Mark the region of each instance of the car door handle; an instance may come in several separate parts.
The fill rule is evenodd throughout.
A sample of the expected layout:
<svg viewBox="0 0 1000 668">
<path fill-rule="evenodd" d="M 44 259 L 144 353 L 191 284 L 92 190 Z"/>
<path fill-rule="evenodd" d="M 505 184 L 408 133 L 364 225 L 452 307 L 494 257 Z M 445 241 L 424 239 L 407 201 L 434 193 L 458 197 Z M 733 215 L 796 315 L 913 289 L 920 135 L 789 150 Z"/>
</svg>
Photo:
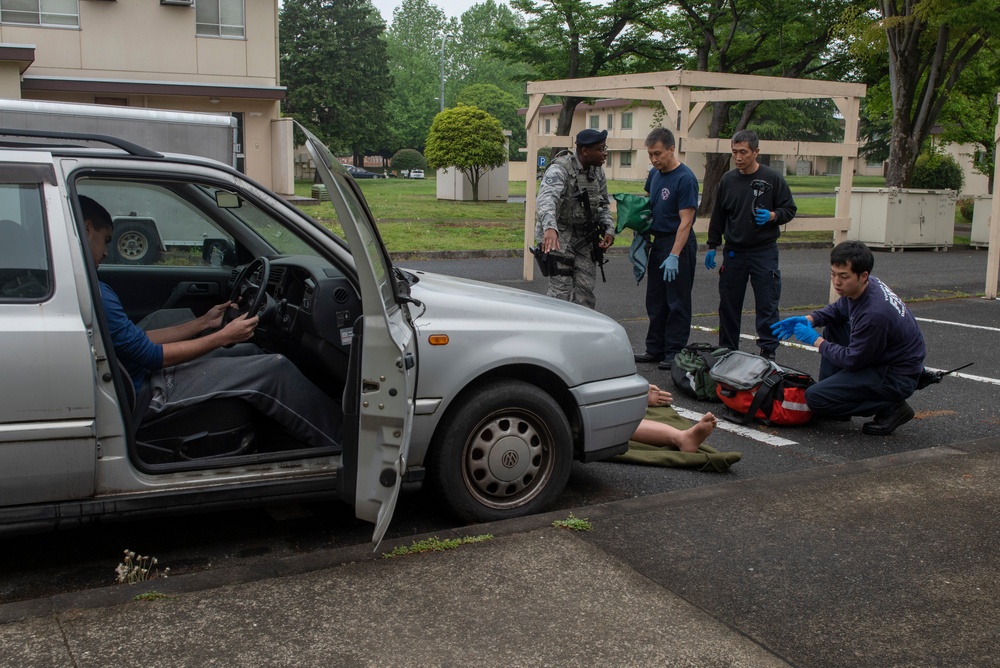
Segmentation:
<svg viewBox="0 0 1000 668">
<path fill-rule="evenodd" d="M 211 291 L 211 285 L 204 283 L 193 283 L 188 285 L 188 290 L 187 290 L 189 294 L 209 294 Z"/>
</svg>

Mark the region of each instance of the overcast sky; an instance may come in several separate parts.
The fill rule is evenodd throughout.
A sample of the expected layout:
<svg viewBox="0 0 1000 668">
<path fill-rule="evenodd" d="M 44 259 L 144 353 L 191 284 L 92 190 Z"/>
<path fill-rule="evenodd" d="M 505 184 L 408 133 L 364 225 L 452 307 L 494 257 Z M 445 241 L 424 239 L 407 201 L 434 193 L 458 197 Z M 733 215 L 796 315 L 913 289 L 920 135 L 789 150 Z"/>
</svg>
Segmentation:
<svg viewBox="0 0 1000 668">
<path fill-rule="evenodd" d="M 473 4 L 476 4 L 477 0 L 430 0 L 430 3 L 443 10 L 448 17 L 458 17 Z M 401 0 L 373 0 L 373 4 L 381 13 L 387 23 L 391 23 L 394 9 L 401 3 Z M 507 3 L 503 0 L 497 0 L 505 4 Z"/>
</svg>

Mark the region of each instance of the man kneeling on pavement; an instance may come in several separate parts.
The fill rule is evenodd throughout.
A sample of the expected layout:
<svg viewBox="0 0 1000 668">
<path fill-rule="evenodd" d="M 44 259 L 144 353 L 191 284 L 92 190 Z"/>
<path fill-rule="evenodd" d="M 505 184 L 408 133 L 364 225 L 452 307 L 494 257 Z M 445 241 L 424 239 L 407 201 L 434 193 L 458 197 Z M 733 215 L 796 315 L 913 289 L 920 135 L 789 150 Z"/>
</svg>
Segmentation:
<svg viewBox="0 0 1000 668">
<path fill-rule="evenodd" d="M 848 419 L 852 416 L 874 416 L 873 420 L 864 424 L 862 430 L 865 434 L 888 435 L 915 416 L 906 399 L 916 391 L 926 352 L 923 338 L 915 319 L 902 300 L 883 282 L 870 274 L 874 264 L 874 256 L 866 245 L 858 241 L 845 241 L 831 251 L 831 281 L 839 299 L 807 316 L 794 316 L 775 323 L 771 329 L 779 339 L 786 340 L 794 336 L 805 344 L 818 346 L 821 357 L 819 382 L 805 390 L 806 402 L 817 417 Z M 813 327 L 827 327 L 822 337 Z"/>
</svg>

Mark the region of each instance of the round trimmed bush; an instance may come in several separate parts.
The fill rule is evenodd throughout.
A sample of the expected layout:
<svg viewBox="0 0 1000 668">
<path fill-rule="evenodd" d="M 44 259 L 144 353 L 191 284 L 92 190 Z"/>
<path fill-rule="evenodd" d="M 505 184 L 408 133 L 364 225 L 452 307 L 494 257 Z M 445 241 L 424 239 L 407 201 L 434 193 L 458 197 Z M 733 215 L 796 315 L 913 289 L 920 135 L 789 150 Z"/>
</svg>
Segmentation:
<svg viewBox="0 0 1000 668">
<path fill-rule="evenodd" d="M 952 156 L 942 153 L 933 153 L 929 154 L 923 154 L 917 159 L 909 187 L 916 188 L 942 190 L 946 189 L 961 191 L 964 184 L 964 176 L 962 168 Z"/>
<path fill-rule="evenodd" d="M 400 174 L 404 171 L 408 171 L 413 169 L 422 170 L 427 170 L 427 162 L 424 156 L 418 151 L 414 149 L 401 149 L 392 156 L 390 164 L 393 170 Z"/>
</svg>

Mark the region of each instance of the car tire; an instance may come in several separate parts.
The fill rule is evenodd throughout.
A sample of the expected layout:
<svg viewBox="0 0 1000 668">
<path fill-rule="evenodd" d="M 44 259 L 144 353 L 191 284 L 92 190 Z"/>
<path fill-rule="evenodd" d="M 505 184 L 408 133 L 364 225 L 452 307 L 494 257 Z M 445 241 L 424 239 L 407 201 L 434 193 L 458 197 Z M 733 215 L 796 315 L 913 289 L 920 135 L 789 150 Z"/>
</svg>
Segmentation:
<svg viewBox="0 0 1000 668">
<path fill-rule="evenodd" d="M 139 265 L 147 265 L 155 263 L 160 258 L 159 241 L 155 229 L 144 223 L 120 222 L 115 225 L 109 256 L 110 254 L 113 263 Z"/>
<path fill-rule="evenodd" d="M 437 430 L 441 437 L 433 445 L 429 466 L 432 484 L 456 514 L 468 521 L 487 522 L 532 514 L 541 510 L 563 491 L 569 478 L 573 449 L 570 426 L 559 404 L 544 390 L 523 381 L 505 380 L 484 385 L 467 392 L 453 404 Z"/>
</svg>

